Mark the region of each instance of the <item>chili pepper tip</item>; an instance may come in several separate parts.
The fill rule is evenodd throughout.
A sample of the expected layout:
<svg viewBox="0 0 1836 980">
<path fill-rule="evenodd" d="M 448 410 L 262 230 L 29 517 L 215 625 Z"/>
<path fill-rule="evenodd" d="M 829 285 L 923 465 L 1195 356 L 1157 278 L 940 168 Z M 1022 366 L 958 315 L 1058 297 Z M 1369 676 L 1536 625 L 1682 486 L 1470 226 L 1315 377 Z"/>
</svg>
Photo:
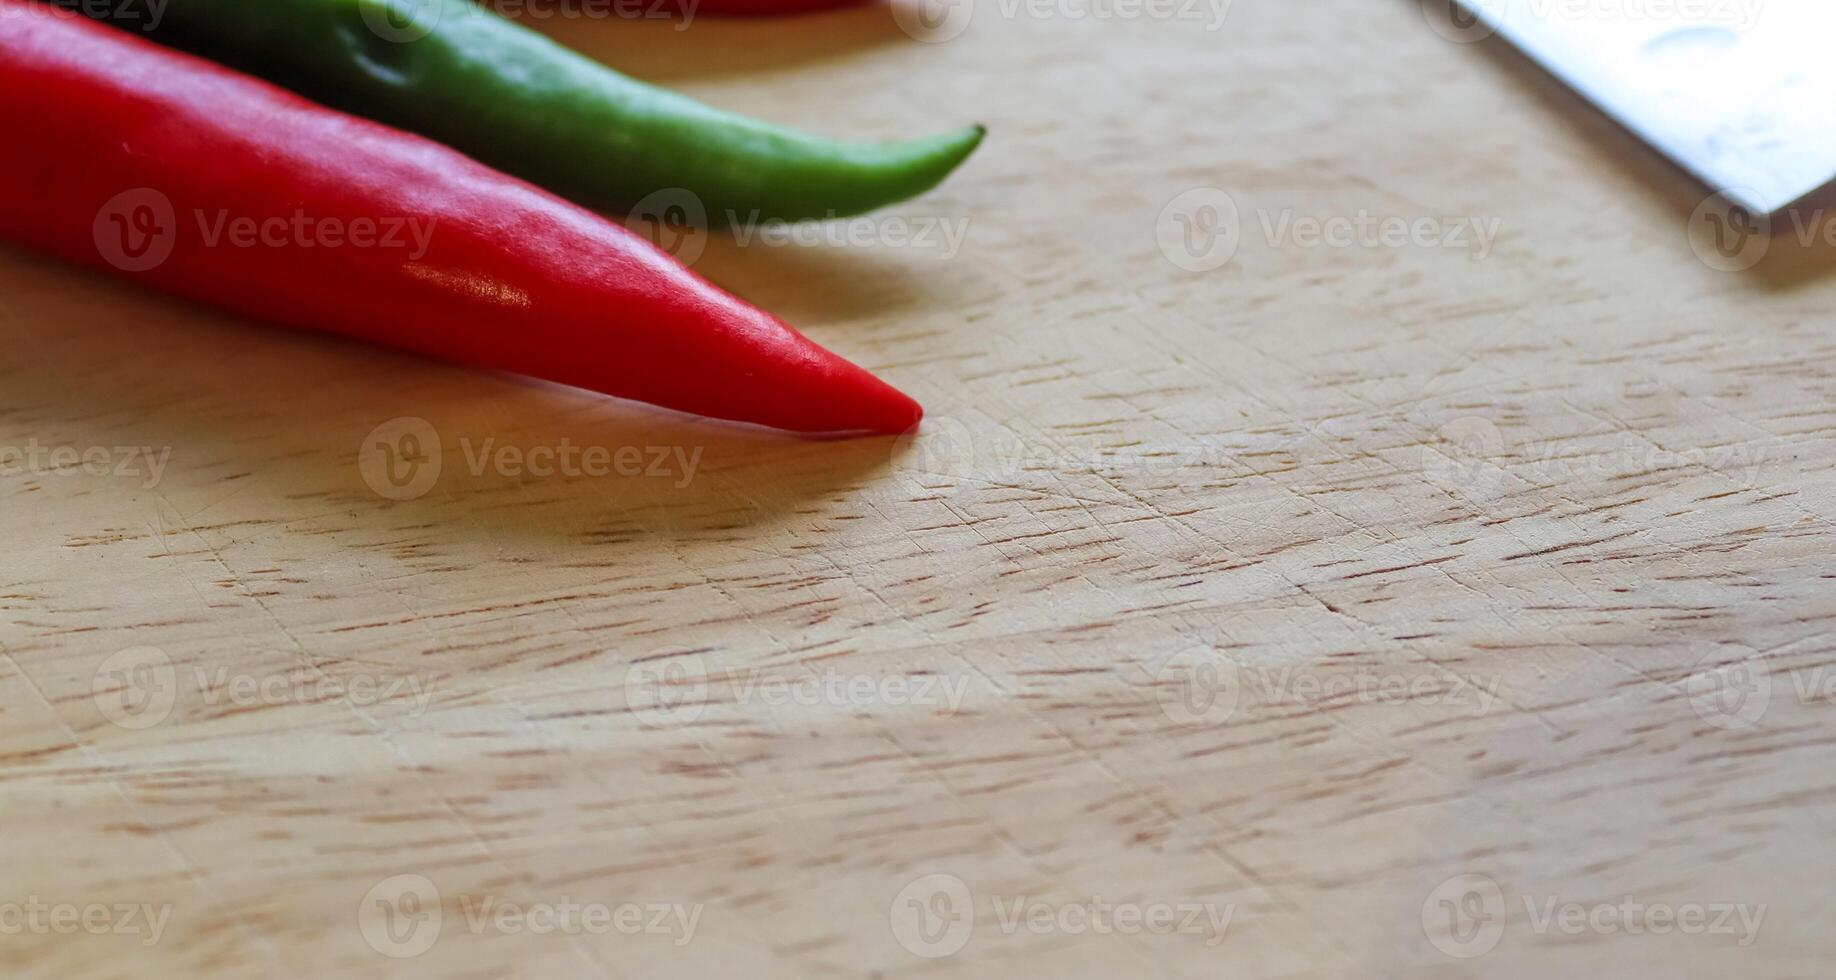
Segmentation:
<svg viewBox="0 0 1836 980">
<path fill-rule="evenodd" d="M 918 402 L 863 370 L 858 376 L 852 392 L 837 392 L 838 400 L 853 401 L 852 411 L 842 410 L 838 416 L 861 419 L 861 431 L 877 434 L 900 435 L 915 431 L 920 425 L 925 412 Z"/>
</svg>

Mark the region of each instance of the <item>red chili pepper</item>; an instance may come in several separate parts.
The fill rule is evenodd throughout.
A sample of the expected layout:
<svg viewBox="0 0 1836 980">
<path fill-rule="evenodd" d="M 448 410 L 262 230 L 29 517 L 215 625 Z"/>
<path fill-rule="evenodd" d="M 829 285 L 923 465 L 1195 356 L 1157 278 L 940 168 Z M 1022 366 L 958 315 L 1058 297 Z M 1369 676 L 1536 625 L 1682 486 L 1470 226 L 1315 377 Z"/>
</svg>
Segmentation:
<svg viewBox="0 0 1836 980">
<path fill-rule="evenodd" d="M 331 331 L 489 368 L 507 370 L 695 413 L 807 432 L 905 432 L 923 413 L 914 401 L 768 315 L 715 288 L 627 229 L 432 142 L 318 106 L 257 80 L 34 1 L 0 0 L 0 187 L 0 237 L 229 311 L 298 327 Z"/>
</svg>

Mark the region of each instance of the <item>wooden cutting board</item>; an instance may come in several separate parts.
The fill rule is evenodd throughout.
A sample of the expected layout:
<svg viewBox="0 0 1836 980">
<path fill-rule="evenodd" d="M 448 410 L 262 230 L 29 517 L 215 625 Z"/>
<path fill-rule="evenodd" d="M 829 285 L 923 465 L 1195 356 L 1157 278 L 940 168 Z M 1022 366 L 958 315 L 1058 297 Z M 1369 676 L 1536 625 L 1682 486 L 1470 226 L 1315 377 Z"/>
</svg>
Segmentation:
<svg viewBox="0 0 1836 980">
<path fill-rule="evenodd" d="M 827 132 L 888 138 L 985 120 L 987 149 L 944 188 L 825 242 L 710 236 L 696 268 L 911 391 L 932 413 L 919 439 L 811 443 L 215 316 L 12 251 L 0 253 L 0 426 L 5 554 L 0 570 L 0 971 L 9 976 L 562 976 L 1797 977 L 1825 970 L 1836 920 L 1829 829 L 1836 434 L 1835 247 L 1788 224 L 1753 268 L 1739 226 L 1697 210 L 1705 193 L 1499 44 L 1447 41 L 1413 1 L 1239 0 L 1215 31 L 1207 7 L 982 3 L 921 42 L 880 6 L 787 21 L 544 21 L 544 29 L 614 65 L 733 108 Z"/>
</svg>

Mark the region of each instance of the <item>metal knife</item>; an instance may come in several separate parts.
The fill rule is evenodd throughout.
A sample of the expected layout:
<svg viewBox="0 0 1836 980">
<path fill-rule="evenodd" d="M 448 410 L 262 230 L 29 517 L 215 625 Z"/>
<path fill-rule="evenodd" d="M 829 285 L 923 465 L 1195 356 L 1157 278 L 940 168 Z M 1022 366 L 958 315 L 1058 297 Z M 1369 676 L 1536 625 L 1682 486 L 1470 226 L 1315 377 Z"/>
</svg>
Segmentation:
<svg viewBox="0 0 1836 980">
<path fill-rule="evenodd" d="M 1836 178 L 1836 55 L 1829 47 L 1836 34 L 1836 0 L 1456 0 L 1422 0 L 1432 25 L 1456 40 L 1476 40 L 1499 33 L 1608 113 L 1736 204 L 1762 216 L 1792 204 Z"/>
</svg>

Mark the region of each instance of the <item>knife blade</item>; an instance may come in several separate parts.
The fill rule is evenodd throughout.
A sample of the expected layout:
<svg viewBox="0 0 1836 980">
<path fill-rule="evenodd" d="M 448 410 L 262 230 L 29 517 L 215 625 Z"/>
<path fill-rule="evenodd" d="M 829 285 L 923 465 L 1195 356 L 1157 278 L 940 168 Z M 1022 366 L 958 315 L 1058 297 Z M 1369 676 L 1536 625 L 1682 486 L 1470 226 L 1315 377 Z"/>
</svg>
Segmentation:
<svg viewBox="0 0 1836 980">
<path fill-rule="evenodd" d="M 1792 204 L 1836 178 L 1836 60 L 1825 49 L 1836 33 L 1836 3 L 1831 0 L 1422 0 L 1432 22 L 1443 33 L 1470 42 L 1496 32 L 1726 198 L 1762 216 Z M 1434 7 L 1445 8 L 1437 23 Z"/>
</svg>

